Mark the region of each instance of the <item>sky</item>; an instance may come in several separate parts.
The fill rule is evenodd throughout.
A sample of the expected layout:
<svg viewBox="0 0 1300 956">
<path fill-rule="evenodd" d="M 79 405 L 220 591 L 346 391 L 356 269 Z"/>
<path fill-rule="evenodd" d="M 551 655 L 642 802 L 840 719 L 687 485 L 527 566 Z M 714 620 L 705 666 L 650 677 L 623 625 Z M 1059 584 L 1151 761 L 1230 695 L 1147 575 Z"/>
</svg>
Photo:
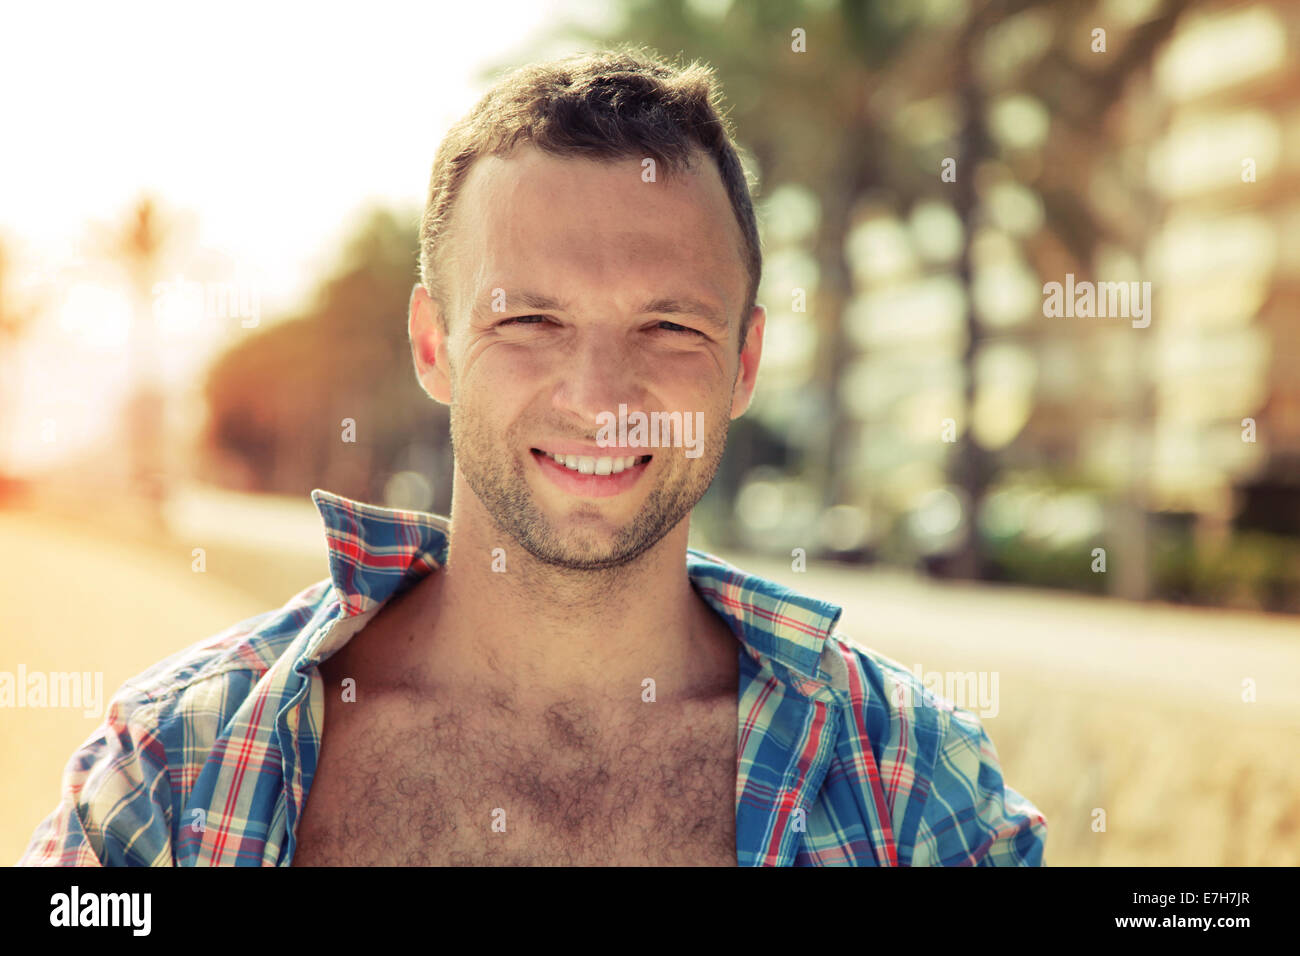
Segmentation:
<svg viewBox="0 0 1300 956">
<path fill-rule="evenodd" d="M 5 5 L 0 19 L 0 238 L 12 259 L 10 282 L 34 295 L 53 288 L 57 320 L 43 323 L 18 355 L 0 356 L 1 459 L 37 462 L 64 454 L 104 431 L 128 380 L 124 360 L 130 310 L 111 277 L 93 278 L 93 265 L 107 231 L 125 221 L 136 200 L 146 193 L 158 201 L 171 229 L 177 260 L 168 282 L 193 281 L 195 269 L 254 293 L 262 319 L 291 310 L 330 265 L 364 209 L 378 201 L 417 214 L 439 140 L 484 90 L 483 69 L 565 51 L 542 44 L 547 27 L 567 11 L 591 23 L 601 3 L 537 2 L 309 4 L 227 3 L 196 6 L 155 3 L 54 3 Z M 238 329 L 177 320 L 162 332 L 168 383 L 190 379 Z"/>
</svg>

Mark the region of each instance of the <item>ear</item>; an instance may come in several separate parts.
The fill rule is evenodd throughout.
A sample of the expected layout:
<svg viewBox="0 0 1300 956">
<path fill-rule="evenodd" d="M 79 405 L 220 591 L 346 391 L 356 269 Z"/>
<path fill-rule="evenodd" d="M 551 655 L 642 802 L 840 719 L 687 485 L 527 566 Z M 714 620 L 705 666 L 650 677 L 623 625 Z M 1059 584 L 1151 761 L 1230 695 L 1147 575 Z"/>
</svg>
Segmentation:
<svg viewBox="0 0 1300 956">
<path fill-rule="evenodd" d="M 443 324 L 445 317 L 439 307 L 422 284 L 417 283 L 413 289 L 409 304 L 408 332 L 417 378 L 422 388 L 434 400 L 448 406 L 451 402 L 451 388 L 448 374 L 447 349 L 447 336 Z"/>
<path fill-rule="evenodd" d="M 761 355 L 766 313 L 763 306 L 756 305 L 751 314 L 745 343 L 740 353 L 736 381 L 733 393 L 731 419 L 739 418 L 748 408 L 754 391 Z"/>
</svg>

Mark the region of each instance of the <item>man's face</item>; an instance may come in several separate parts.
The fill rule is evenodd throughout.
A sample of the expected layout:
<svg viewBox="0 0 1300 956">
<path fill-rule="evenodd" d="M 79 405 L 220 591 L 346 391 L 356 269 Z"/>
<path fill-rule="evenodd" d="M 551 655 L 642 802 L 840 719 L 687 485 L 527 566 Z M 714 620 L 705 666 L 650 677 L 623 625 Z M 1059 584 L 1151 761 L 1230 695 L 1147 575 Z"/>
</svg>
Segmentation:
<svg viewBox="0 0 1300 956">
<path fill-rule="evenodd" d="M 448 334 L 441 335 L 434 305 L 420 286 L 412 297 L 411 338 L 422 383 L 435 399 L 449 403 L 455 465 L 498 528 L 541 561 L 575 570 L 621 566 L 653 546 L 684 519 L 709 487 L 723 454 L 729 421 L 747 408 L 761 349 L 763 313 L 755 308 L 744 354 L 738 354 L 739 318 L 747 290 L 740 232 L 716 167 L 702 156 L 691 173 L 646 183 L 641 160 L 596 161 L 562 158 L 524 147 L 508 158 L 486 157 L 474 164 L 457 200 L 452 231 L 443 245 L 455 255 L 449 278 Z M 622 404 L 630 436 L 636 434 L 637 413 L 677 413 L 669 430 L 645 428 L 650 445 L 606 447 L 600 426 L 618 418 Z M 577 456 L 578 472 L 554 461 L 553 455 Z M 673 435 L 680 445 L 654 444 Z"/>
</svg>

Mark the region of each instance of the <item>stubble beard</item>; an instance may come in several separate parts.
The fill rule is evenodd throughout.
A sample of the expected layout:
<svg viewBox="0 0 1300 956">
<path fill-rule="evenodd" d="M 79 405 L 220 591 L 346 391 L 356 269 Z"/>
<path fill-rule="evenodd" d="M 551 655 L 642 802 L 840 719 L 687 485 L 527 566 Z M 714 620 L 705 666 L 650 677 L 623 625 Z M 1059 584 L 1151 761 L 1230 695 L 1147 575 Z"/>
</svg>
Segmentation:
<svg viewBox="0 0 1300 956">
<path fill-rule="evenodd" d="M 685 458 L 683 447 L 653 448 L 651 468 L 676 465 L 650 491 L 636 515 L 612 534 L 592 528 L 588 517 L 600 524 L 601 505 L 574 498 L 560 527 L 540 509 L 526 478 L 526 464 L 516 456 L 522 441 L 507 434 L 504 441 L 496 441 L 483 419 L 453 401 L 450 410 L 450 431 L 455 464 L 497 528 L 536 559 L 555 568 L 576 571 L 596 571 L 623 567 L 653 547 L 693 509 L 712 483 L 724 453 L 729 421 L 725 405 L 705 420 L 722 423 L 721 427 L 703 437 L 703 455 L 696 459 Z M 678 456 L 676 463 L 667 456 Z"/>
</svg>

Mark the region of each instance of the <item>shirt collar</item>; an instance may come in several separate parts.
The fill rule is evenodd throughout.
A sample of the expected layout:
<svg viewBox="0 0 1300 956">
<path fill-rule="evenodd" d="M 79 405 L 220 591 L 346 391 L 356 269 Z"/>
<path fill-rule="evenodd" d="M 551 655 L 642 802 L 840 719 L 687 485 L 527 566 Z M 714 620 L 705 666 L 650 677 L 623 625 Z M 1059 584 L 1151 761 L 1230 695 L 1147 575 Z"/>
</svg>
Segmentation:
<svg viewBox="0 0 1300 956">
<path fill-rule="evenodd" d="M 389 599 L 445 564 L 451 522 L 447 517 L 429 513 L 379 507 L 316 489 L 310 495 L 324 522 L 331 580 L 345 617 L 355 617 L 377 609 Z M 775 662 L 777 676 L 794 682 L 802 693 L 812 693 L 831 679 L 821 667 L 826 642 L 843 612 L 840 606 L 801 594 L 775 582 L 744 571 L 710 554 L 688 547 L 685 567 L 695 589 L 727 623 L 754 660 Z"/>
</svg>

